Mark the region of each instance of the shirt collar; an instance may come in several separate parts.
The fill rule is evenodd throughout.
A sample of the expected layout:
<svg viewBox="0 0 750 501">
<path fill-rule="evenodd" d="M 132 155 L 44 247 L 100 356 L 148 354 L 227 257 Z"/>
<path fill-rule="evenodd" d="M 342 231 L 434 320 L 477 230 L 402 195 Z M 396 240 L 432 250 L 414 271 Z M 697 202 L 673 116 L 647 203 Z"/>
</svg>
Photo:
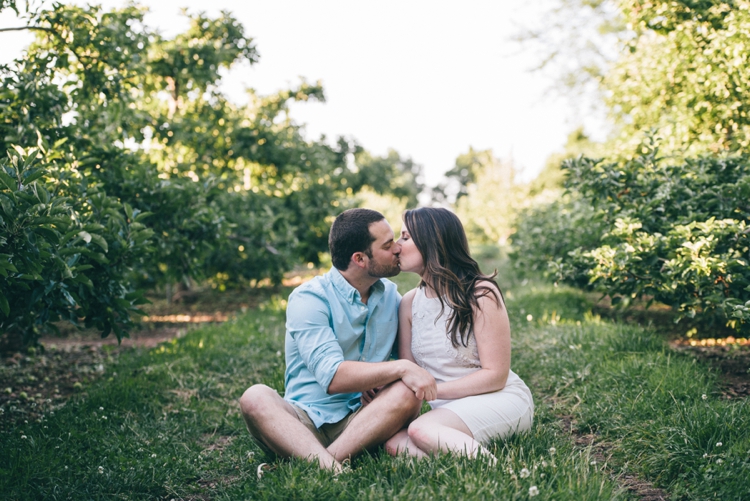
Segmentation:
<svg viewBox="0 0 750 501">
<path fill-rule="evenodd" d="M 359 291 L 350 284 L 343 276 L 337 268 L 332 267 L 328 274 L 333 285 L 343 296 L 349 303 L 354 304 L 355 300 L 361 300 Z M 380 278 L 371 287 L 370 297 L 372 298 L 375 292 L 384 292 L 385 286 Z"/>
</svg>

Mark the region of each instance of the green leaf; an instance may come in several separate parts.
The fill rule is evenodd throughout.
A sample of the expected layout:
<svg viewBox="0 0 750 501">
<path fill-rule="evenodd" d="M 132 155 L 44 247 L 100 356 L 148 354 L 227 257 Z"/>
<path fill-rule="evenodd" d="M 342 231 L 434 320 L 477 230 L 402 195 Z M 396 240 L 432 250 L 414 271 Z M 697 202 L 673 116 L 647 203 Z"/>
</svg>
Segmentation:
<svg viewBox="0 0 750 501">
<path fill-rule="evenodd" d="M 18 272 L 18 271 L 14 264 L 10 262 L 6 261 L 0 261 L 0 269 L 8 270 L 9 271 L 14 272 Z"/>
<path fill-rule="evenodd" d="M 8 317 L 10 312 L 9 304 L 7 300 L 4 295 L 0 295 L 0 309 L 6 317 Z"/>
<path fill-rule="evenodd" d="M 135 222 L 139 222 L 142 220 L 147 218 L 154 214 L 151 212 L 142 212 L 137 215 L 136 216 L 134 220 Z"/>
<path fill-rule="evenodd" d="M 91 235 L 90 236 L 91 240 L 95 243 L 106 252 L 108 252 L 108 243 L 101 235 L 93 234 Z"/>
<path fill-rule="evenodd" d="M 0 169 L 0 182 L 13 192 L 13 191 L 17 191 L 18 186 L 16 181 Z"/>
<path fill-rule="evenodd" d="M 41 177 L 45 174 L 45 171 L 41 169 L 34 169 L 24 174 L 24 184 L 28 185 Z"/>
<path fill-rule="evenodd" d="M 40 227 L 33 228 L 33 231 L 38 234 L 43 236 L 48 242 L 55 244 L 59 244 L 59 233 L 51 229 L 42 226 L 38 226 Z"/>
<path fill-rule="evenodd" d="M 9 216 L 13 215 L 12 211 L 13 207 L 13 203 L 8 197 L 4 195 L 0 195 L 0 206 L 5 213 Z"/>
</svg>

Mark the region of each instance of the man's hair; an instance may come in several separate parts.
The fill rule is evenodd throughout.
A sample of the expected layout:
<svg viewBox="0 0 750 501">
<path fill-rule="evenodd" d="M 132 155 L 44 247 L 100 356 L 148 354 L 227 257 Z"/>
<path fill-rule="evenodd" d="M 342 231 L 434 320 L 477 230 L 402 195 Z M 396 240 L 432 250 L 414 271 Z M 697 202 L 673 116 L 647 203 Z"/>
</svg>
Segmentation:
<svg viewBox="0 0 750 501">
<path fill-rule="evenodd" d="M 372 258 L 371 245 L 375 239 L 369 231 L 370 224 L 386 219 L 381 213 L 373 210 L 361 208 L 347 210 L 340 214 L 333 223 L 329 235 L 329 248 L 333 265 L 342 272 L 348 268 L 352 255 L 357 252 L 364 252 L 368 257 Z"/>
</svg>

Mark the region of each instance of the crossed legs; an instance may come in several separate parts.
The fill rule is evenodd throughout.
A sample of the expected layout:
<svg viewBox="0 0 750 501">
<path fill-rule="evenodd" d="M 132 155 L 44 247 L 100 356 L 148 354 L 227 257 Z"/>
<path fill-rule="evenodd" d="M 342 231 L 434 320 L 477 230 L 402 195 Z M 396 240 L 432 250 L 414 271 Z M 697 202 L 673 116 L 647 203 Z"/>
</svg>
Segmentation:
<svg viewBox="0 0 750 501">
<path fill-rule="evenodd" d="M 261 438 L 267 447 L 281 457 L 298 457 L 318 462 L 320 467 L 338 471 L 342 468 L 340 462 L 363 451 L 380 445 L 408 423 L 416 414 L 421 404 L 412 391 L 400 381 L 396 381 L 380 391 L 375 399 L 360 411 L 352 420 L 339 437 L 326 448 L 299 420 L 293 407 L 279 396 L 276 391 L 265 385 L 255 385 L 246 390 L 240 400 L 242 413 L 249 429 L 254 435 Z"/>
</svg>

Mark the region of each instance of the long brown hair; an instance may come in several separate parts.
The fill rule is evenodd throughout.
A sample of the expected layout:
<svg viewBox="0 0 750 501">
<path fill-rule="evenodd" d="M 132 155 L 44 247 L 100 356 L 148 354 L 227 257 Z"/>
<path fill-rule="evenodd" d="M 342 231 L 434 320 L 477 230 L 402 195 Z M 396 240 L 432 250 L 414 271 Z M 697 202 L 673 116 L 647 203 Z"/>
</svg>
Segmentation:
<svg viewBox="0 0 750 501">
<path fill-rule="evenodd" d="M 474 310 L 480 308 L 477 300 L 490 294 L 499 305 L 502 294 L 498 297 L 499 286 L 495 280 L 497 270 L 491 275 L 482 274 L 477 262 L 471 257 L 464 229 L 458 217 L 447 209 L 426 207 L 404 211 L 403 218 L 406 228 L 422 257 L 424 264 L 423 282 L 419 286 L 428 285 L 434 289 L 441 304 L 441 316 L 445 309 L 446 303 L 452 310 L 447 320 L 448 336 L 454 347 L 458 347 L 459 341 L 465 348 L 474 329 Z M 493 283 L 496 289 L 488 285 Z"/>
</svg>

